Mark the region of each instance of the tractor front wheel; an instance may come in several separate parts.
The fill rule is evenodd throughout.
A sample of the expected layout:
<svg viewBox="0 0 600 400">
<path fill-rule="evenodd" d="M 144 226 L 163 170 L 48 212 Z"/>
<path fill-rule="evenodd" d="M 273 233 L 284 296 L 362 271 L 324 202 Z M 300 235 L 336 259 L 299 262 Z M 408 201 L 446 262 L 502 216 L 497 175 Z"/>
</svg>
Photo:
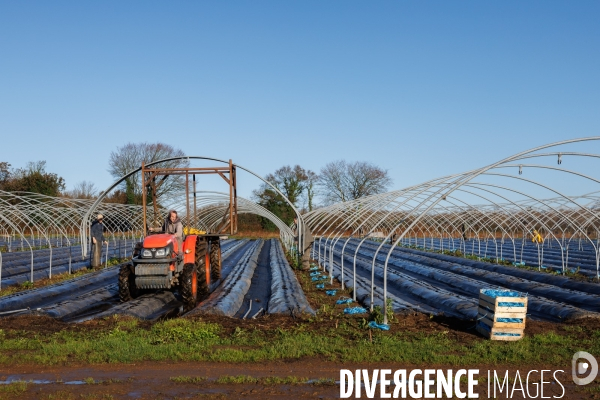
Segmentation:
<svg viewBox="0 0 600 400">
<path fill-rule="evenodd" d="M 133 272 L 133 264 L 128 263 L 121 266 L 119 272 L 119 297 L 121 302 L 126 302 L 131 300 L 137 297 L 138 291 L 136 287 L 135 280 L 135 275 Z"/>
</svg>

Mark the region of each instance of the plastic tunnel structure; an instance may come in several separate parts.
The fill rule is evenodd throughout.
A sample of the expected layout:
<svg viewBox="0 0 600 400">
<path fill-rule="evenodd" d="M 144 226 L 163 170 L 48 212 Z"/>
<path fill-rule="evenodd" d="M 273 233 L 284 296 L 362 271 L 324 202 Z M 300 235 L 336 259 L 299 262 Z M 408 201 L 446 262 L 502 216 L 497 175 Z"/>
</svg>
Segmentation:
<svg viewBox="0 0 600 400">
<path fill-rule="evenodd" d="M 344 256 L 354 257 L 354 265 L 347 265 L 356 274 L 356 255 L 366 241 L 379 241 L 372 256 L 371 275 L 371 299 L 372 303 L 377 259 L 383 266 L 383 302 L 387 299 L 388 262 L 395 247 L 402 246 L 440 251 L 460 252 L 481 258 L 510 259 L 514 264 L 526 262 L 543 269 L 552 252 L 552 267 L 564 272 L 575 264 L 600 279 L 600 172 L 600 159 L 599 136 L 561 141 L 519 153 L 478 169 L 435 179 L 399 190 L 335 204 L 315 210 L 305 215 L 305 222 L 318 238 L 315 244 L 316 257 L 330 263 L 330 275 L 332 270 L 334 249 L 339 248 L 342 278 L 344 274 Z M 329 250 L 329 260 L 323 258 Z"/>
</svg>

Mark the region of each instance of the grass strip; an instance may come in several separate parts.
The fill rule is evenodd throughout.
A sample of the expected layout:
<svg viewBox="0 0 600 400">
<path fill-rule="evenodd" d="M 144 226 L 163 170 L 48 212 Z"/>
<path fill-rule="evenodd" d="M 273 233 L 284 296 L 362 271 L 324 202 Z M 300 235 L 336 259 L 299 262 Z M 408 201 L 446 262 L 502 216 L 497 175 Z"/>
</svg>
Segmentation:
<svg viewBox="0 0 600 400">
<path fill-rule="evenodd" d="M 20 364 L 65 365 L 75 362 L 92 364 L 113 363 L 132 363 L 144 361 L 202 361 L 243 363 L 316 357 L 339 362 L 398 362 L 416 364 L 468 365 L 485 363 L 504 364 L 570 365 L 570 359 L 576 351 L 583 350 L 600 355 L 600 331 L 586 331 L 586 335 L 550 332 L 527 337 L 517 342 L 497 342 L 475 337 L 467 343 L 450 335 L 448 331 L 428 333 L 404 332 L 399 328 L 388 332 L 360 329 L 360 319 L 345 316 L 334 308 L 325 313 L 320 311 L 314 321 L 303 321 L 290 327 L 265 329 L 253 328 L 248 329 L 240 328 L 229 334 L 220 324 L 182 318 L 158 322 L 150 326 L 134 319 L 119 317 L 110 330 L 64 331 L 32 334 L 22 330 L 0 329 L 0 364 L 7 366 Z M 318 322 L 320 318 L 336 318 L 335 325 Z"/>
</svg>

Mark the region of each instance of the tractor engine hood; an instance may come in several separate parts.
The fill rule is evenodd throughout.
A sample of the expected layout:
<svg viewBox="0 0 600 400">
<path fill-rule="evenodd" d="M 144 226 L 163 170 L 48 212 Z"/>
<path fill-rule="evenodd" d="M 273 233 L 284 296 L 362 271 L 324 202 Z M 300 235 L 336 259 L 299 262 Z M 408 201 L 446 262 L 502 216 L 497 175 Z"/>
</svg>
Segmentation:
<svg viewBox="0 0 600 400">
<path fill-rule="evenodd" d="M 143 242 L 143 247 L 147 249 L 150 248 L 160 248 L 168 246 L 169 244 L 173 244 L 174 251 L 178 251 L 177 241 L 175 240 L 175 236 L 172 234 L 157 234 L 155 235 L 151 235 L 146 237 Z"/>
</svg>

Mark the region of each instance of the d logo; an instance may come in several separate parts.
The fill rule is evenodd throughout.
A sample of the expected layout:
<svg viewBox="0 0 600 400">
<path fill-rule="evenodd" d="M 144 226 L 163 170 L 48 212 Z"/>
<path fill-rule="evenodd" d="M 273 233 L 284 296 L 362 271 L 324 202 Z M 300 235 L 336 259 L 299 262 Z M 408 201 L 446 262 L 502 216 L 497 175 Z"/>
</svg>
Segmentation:
<svg viewBox="0 0 600 400">
<path fill-rule="evenodd" d="M 580 351 L 575 353 L 572 360 L 572 374 L 574 383 L 578 385 L 586 385 L 592 382 L 596 377 L 598 373 L 598 364 L 596 360 L 592 355 L 584 351 Z M 587 373 L 589 373 L 588 377 L 581 378 L 577 375 L 583 375 Z M 582 362 L 578 360 L 583 359 Z"/>
</svg>

